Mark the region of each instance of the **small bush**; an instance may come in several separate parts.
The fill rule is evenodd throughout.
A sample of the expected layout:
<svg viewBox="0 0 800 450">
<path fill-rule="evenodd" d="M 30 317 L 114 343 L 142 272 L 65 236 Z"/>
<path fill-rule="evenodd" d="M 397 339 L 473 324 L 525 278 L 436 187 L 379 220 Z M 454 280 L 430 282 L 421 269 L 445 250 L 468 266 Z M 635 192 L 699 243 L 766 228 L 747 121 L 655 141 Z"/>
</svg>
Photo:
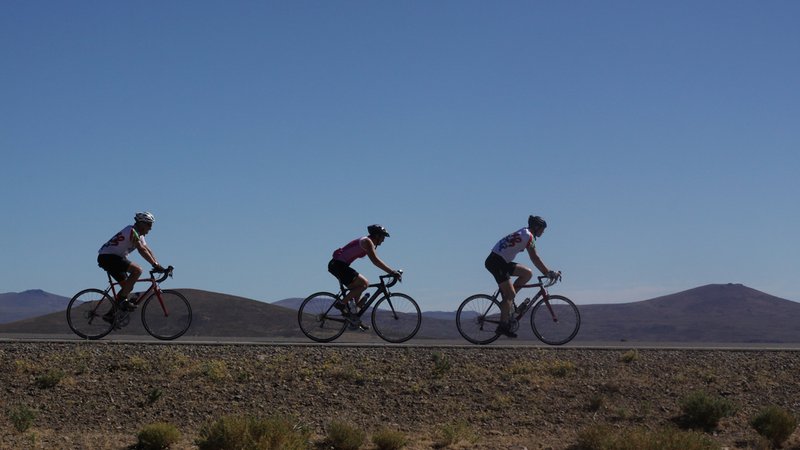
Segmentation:
<svg viewBox="0 0 800 450">
<path fill-rule="evenodd" d="M 639 354 L 638 350 L 634 349 L 632 349 L 620 356 L 619 360 L 624 363 L 628 364 L 638 360 L 639 358 Z"/>
<path fill-rule="evenodd" d="M 144 426 L 138 434 L 137 448 L 143 450 L 162 450 L 167 449 L 180 440 L 181 434 L 177 428 L 173 425 L 165 423 L 155 423 Z"/>
<path fill-rule="evenodd" d="M 562 361 L 558 360 L 553 362 L 549 365 L 548 372 L 550 375 L 559 378 L 565 377 L 576 370 L 575 364 L 569 361 Z"/>
<path fill-rule="evenodd" d="M 57 369 L 49 369 L 45 374 L 41 375 L 35 379 L 35 383 L 38 387 L 43 389 L 50 388 L 54 387 L 59 384 L 61 380 L 65 377 L 65 373 L 61 370 Z"/>
<path fill-rule="evenodd" d="M 275 416 L 265 419 L 261 419 L 250 417 L 226 416 L 202 428 L 196 444 L 200 450 L 305 450 L 308 446 L 309 432 L 286 417 Z"/>
<path fill-rule="evenodd" d="M 16 430 L 22 433 L 28 430 L 32 425 L 36 417 L 36 414 L 34 410 L 28 407 L 23 405 L 10 410 L 8 414 L 9 418 Z"/>
<path fill-rule="evenodd" d="M 379 450 L 400 450 L 410 443 L 403 433 L 385 428 L 384 428 L 373 434 L 372 441 Z"/>
<path fill-rule="evenodd" d="M 797 419 L 789 412 L 776 406 L 770 406 L 763 409 L 751 420 L 750 424 L 759 434 L 767 439 L 776 447 L 781 447 L 784 442 L 791 436 L 797 426 Z"/>
<path fill-rule="evenodd" d="M 444 377 L 450 370 L 452 365 L 450 359 L 445 355 L 439 352 L 432 353 L 433 361 L 433 366 L 432 375 L 434 379 L 440 379 Z"/>
<path fill-rule="evenodd" d="M 701 433 L 671 429 L 648 430 L 639 428 L 623 430 L 615 430 L 606 426 L 596 426 L 580 432 L 578 438 L 576 450 L 715 450 L 720 446 Z"/>
<path fill-rule="evenodd" d="M 204 375 L 212 381 L 217 382 L 223 381 L 231 378 L 227 365 L 224 361 L 220 360 L 211 360 L 204 365 L 203 370 Z"/>
<path fill-rule="evenodd" d="M 349 424 L 339 421 L 334 421 L 329 424 L 327 428 L 327 442 L 336 450 L 357 450 L 364 444 L 366 437 L 365 432 Z"/>
<path fill-rule="evenodd" d="M 161 389 L 157 388 L 153 388 L 148 392 L 147 397 L 147 403 L 148 405 L 152 405 L 154 403 L 163 396 L 163 393 Z"/>
<path fill-rule="evenodd" d="M 595 394 L 590 397 L 588 402 L 587 409 L 592 412 L 599 411 L 602 407 L 604 405 L 605 401 L 604 397 L 600 394 Z"/>
<path fill-rule="evenodd" d="M 477 437 L 467 422 L 460 421 L 443 425 L 438 434 L 433 444 L 437 448 L 442 448 L 450 446 L 462 441 L 475 442 L 477 441 Z"/>
<path fill-rule="evenodd" d="M 702 391 L 695 391 L 683 398 L 680 405 L 683 412 L 683 420 L 685 425 L 692 428 L 701 428 L 705 430 L 711 430 L 717 427 L 720 420 L 725 417 L 731 416 L 735 411 L 734 405 L 729 400 L 719 397 L 713 397 Z"/>
</svg>

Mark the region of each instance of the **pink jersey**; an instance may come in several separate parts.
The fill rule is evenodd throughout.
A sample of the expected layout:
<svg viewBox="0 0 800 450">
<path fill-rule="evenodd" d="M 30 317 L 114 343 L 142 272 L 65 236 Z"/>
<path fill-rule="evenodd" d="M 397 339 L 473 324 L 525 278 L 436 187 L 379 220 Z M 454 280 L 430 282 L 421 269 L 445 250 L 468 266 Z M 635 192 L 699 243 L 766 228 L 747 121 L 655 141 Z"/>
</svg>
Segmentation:
<svg viewBox="0 0 800 450">
<path fill-rule="evenodd" d="M 512 262 L 518 253 L 524 250 L 535 246 L 535 240 L 533 235 L 528 228 L 522 228 L 500 240 L 493 248 L 492 251 L 502 257 L 507 262 Z"/>
<path fill-rule="evenodd" d="M 362 237 L 353 240 L 344 246 L 338 249 L 333 252 L 333 259 L 344 262 L 349 265 L 354 261 L 367 255 L 367 251 L 360 244 L 369 237 Z"/>
</svg>

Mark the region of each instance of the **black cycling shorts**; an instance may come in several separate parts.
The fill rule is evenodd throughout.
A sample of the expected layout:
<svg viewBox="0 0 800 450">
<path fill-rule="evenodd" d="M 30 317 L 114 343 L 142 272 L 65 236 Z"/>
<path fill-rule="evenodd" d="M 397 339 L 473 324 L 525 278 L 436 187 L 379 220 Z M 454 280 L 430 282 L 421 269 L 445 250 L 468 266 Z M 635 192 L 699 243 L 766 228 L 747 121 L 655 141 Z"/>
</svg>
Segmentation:
<svg viewBox="0 0 800 450">
<path fill-rule="evenodd" d="M 357 272 L 346 263 L 332 258 L 328 265 L 328 271 L 335 277 L 346 287 L 350 285 L 359 275 Z"/>
<path fill-rule="evenodd" d="M 512 262 L 507 262 L 499 255 L 497 253 L 491 252 L 485 261 L 485 267 L 493 276 L 498 284 L 500 284 L 510 279 L 518 263 Z"/>
<path fill-rule="evenodd" d="M 132 263 L 126 258 L 118 255 L 108 254 L 99 254 L 97 260 L 99 266 L 103 269 L 117 281 L 121 283 L 127 279 L 129 269 Z"/>
</svg>

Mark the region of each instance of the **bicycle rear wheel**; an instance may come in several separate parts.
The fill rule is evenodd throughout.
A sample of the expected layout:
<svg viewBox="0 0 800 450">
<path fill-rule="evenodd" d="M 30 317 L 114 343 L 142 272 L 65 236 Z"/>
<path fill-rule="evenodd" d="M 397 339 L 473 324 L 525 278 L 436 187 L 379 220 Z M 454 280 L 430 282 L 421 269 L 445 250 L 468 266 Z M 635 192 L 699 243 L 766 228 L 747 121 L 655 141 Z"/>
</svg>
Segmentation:
<svg viewBox="0 0 800 450">
<path fill-rule="evenodd" d="M 171 290 L 162 290 L 160 296 L 156 293 L 151 294 L 145 301 L 142 308 L 142 322 L 147 332 L 154 337 L 161 340 L 173 340 L 183 335 L 191 325 L 192 319 L 192 311 L 189 302 L 181 293 Z"/>
<path fill-rule="evenodd" d="M 329 342 L 334 340 L 343 334 L 347 325 L 347 320 L 338 309 L 333 306 L 337 299 L 335 295 L 327 292 L 318 292 L 306 298 L 302 303 L 298 311 L 298 322 L 301 329 L 304 334 L 311 339 L 317 342 Z"/>
<path fill-rule="evenodd" d="M 531 324 L 534 334 L 543 342 L 550 345 L 562 345 L 570 341 L 577 335 L 580 325 L 580 315 L 577 307 L 572 301 L 565 297 L 558 295 L 551 295 L 546 299 L 544 298 L 538 301 L 531 312 Z"/>
<path fill-rule="evenodd" d="M 388 342 L 395 343 L 402 343 L 412 338 L 419 330 L 421 323 L 421 313 L 418 305 L 412 298 L 407 295 L 399 293 L 393 293 L 388 296 L 385 296 L 378 301 L 373 308 L 372 315 L 372 321 L 373 327 L 377 335 Z"/>
<path fill-rule="evenodd" d="M 66 313 L 68 325 L 75 334 L 83 338 L 93 340 L 102 338 L 111 332 L 113 328 L 113 320 L 109 321 L 103 320 L 103 316 L 108 314 L 113 318 L 113 314 L 115 308 L 114 303 L 111 297 L 103 291 L 96 289 L 86 289 L 75 295 L 70 301 L 67 308 Z"/>
<path fill-rule="evenodd" d="M 500 305 L 497 300 L 488 295 L 482 294 L 478 294 L 470 297 L 463 301 L 457 310 L 456 319 L 457 328 L 461 335 L 468 341 L 475 344 L 483 345 L 488 344 L 498 339 L 499 335 L 495 332 L 498 324 L 500 323 Z"/>
</svg>

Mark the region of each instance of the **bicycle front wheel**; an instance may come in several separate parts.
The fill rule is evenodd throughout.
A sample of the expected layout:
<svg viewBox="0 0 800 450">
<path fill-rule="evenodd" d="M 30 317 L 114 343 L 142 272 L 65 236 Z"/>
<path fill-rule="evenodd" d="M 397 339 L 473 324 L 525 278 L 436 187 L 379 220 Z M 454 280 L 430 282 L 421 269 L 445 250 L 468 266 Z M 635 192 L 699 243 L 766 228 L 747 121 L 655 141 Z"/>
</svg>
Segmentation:
<svg viewBox="0 0 800 450">
<path fill-rule="evenodd" d="M 192 311 L 189 302 L 181 293 L 171 290 L 164 290 L 159 293 L 154 293 L 145 300 L 142 310 L 142 322 L 147 332 L 154 337 L 161 340 L 173 340 L 183 335 L 188 329 L 192 321 Z"/>
<path fill-rule="evenodd" d="M 70 300 L 66 312 L 68 325 L 75 334 L 85 339 L 99 339 L 110 333 L 113 329 L 114 305 L 112 298 L 106 293 L 98 289 L 87 289 L 78 293 Z M 107 321 L 102 318 L 106 315 L 112 319 Z"/>
<path fill-rule="evenodd" d="M 580 325 L 580 315 L 577 307 L 572 301 L 565 297 L 557 295 L 551 295 L 546 299 L 544 298 L 538 301 L 531 312 L 531 324 L 534 334 L 543 342 L 550 345 L 563 345 L 570 341 L 577 335 Z"/>
<path fill-rule="evenodd" d="M 393 293 L 388 296 L 385 296 L 378 301 L 373 308 L 372 313 L 372 321 L 373 327 L 377 335 L 388 342 L 395 343 L 402 343 L 412 338 L 419 330 L 421 323 L 421 313 L 418 305 L 412 298 L 407 295 L 399 293 Z"/>
<path fill-rule="evenodd" d="M 336 295 L 326 292 L 318 292 L 306 298 L 302 303 L 298 311 L 298 323 L 303 333 L 312 340 L 318 342 L 329 342 L 334 340 L 343 334 L 347 325 L 347 321 L 340 311 L 333 306 L 337 299 Z"/>
<path fill-rule="evenodd" d="M 500 303 L 489 295 L 479 294 L 470 297 L 463 301 L 457 310 L 456 319 L 457 328 L 461 335 L 468 341 L 475 344 L 483 345 L 488 344 L 496 340 L 500 336 L 496 333 L 496 329 L 500 322 Z"/>
</svg>

